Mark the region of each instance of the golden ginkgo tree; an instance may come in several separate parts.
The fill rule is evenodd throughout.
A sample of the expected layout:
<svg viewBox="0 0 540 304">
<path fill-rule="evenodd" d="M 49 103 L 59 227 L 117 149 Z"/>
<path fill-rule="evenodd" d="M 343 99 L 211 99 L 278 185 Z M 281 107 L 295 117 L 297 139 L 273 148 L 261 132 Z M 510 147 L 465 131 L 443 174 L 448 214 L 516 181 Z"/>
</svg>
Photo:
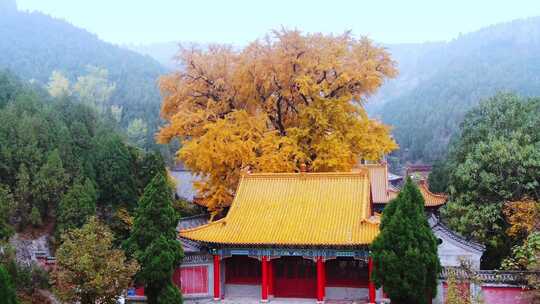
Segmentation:
<svg viewBox="0 0 540 304">
<path fill-rule="evenodd" d="M 388 127 L 377 121 L 368 118 L 364 106 L 367 97 L 376 92 L 386 79 L 396 75 L 395 63 L 385 49 L 375 45 L 368 38 L 356 39 L 348 32 L 341 35 L 303 34 L 298 31 L 281 30 L 273 32 L 264 39 L 255 41 L 241 50 L 222 45 L 212 45 L 204 49 L 193 47 L 181 49 L 178 57 L 181 64 L 181 70 L 161 78 L 160 83 L 163 99 L 161 115 L 168 122 L 158 133 L 158 140 L 164 144 L 177 137 L 183 143 L 177 157 L 192 171 L 202 177 L 196 185 L 201 199 L 212 212 L 218 211 L 231 202 L 242 171 L 248 168 L 253 172 L 295 172 L 303 163 L 313 171 L 349 171 L 360 158 L 375 160 L 397 148 Z"/>
</svg>

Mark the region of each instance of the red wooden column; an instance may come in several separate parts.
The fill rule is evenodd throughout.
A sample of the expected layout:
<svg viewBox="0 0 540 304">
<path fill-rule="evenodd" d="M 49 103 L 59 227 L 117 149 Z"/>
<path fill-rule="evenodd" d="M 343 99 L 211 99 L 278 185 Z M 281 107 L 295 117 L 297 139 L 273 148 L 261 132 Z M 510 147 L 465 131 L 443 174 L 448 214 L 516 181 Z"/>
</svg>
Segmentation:
<svg viewBox="0 0 540 304">
<path fill-rule="evenodd" d="M 323 277 L 323 298 L 325 298 L 326 297 L 326 293 L 325 289 L 326 285 L 326 264 L 324 260 L 323 261 L 323 265 L 322 269 Z"/>
<path fill-rule="evenodd" d="M 268 263 L 268 294 L 271 298 L 274 294 L 274 271 L 273 267 L 274 265 L 272 260 L 269 260 Z"/>
<path fill-rule="evenodd" d="M 213 258 L 213 262 L 214 262 L 213 266 L 214 282 L 213 280 L 214 290 L 214 299 L 215 301 L 219 301 L 221 297 L 220 290 L 220 259 L 219 255 L 214 255 Z"/>
<path fill-rule="evenodd" d="M 371 257 L 369 257 L 368 263 L 369 281 L 368 285 L 369 295 L 369 303 L 375 303 L 376 298 L 375 300 L 376 294 L 375 285 L 372 279 L 373 263 L 373 261 Z"/>
<path fill-rule="evenodd" d="M 324 302 L 324 298 L 325 290 L 324 292 L 325 286 L 325 277 L 324 262 L 322 257 L 318 257 L 317 260 L 317 303 L 322 303 Z"/>
<path fill-rule="evenodd" d="M 268 259 L 265 255 L 262 258 L 262 275 L 261 294 L 261 301 L 263 302 L 267 302 L 268 300 L 268 276 L 269 278 L 268 271 Z"/>
</svg>

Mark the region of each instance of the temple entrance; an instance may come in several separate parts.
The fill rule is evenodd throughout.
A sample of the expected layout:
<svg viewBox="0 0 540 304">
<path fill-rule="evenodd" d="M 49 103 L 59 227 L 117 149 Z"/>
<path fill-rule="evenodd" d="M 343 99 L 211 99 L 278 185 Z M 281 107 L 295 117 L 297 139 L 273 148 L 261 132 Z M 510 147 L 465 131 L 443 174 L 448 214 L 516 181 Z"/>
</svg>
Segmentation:
<svg viewBox="0 0 540 304">
<path fill-rule="evenodd" d="M 261 284 L 261 262 L 257 259 L 246 256 L 233 256 L 225 259 L 225 284 L 259 285 Z"/>
<path fill-rule="evenodd" d="M 316 298 L 317 286 L 317 279 L 316 266 L 314 262 L 300 257 L 282 257 L 273 261 L 275 277 L 274 293 L 276 297 Z"/>
</svg>

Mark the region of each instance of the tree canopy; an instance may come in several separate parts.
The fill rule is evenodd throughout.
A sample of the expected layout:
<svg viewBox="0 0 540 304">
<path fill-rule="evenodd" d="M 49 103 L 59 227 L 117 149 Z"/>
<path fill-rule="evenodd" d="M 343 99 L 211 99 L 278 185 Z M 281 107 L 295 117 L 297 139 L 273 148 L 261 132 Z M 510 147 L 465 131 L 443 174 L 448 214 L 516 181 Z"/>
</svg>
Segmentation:
<svg viewBox="0 0 540 304">
<path fill-rule="evenodd" d="M 510 224 L 504 214 L 504 206 L 509 202 L 524 200 L 540 201 L 540 185 L 538 181 L 540 174 L 540 118 L 540 99 L 527 99 L 511 94 L 499 94 L 484 101 L 466 115 L 459 134 L 451 145 L 449 155 L 440 166 L 434 168 L 433 174 L 443 177 L 447 184 L 440 187 L 449 191 L 449 201 L 442 210 L 443 218 L 449 226 L 465 236 L 477 239 L 487 245 L 487 252 L 483 260 L 483 266 L 491 269 L 499 266 L 501 259 L 509 255 L 512 245 L 521 242 L 525 236 L 509 235 L 505 233 Z"/>
<path fill-rule="evenodd" d="M 373 94 L 387 78 L 397 75 L 394 63 L 384 48 L 376 46 L 366 38 L 356 40 L 348 33 L 337 36 L 317 34 L 303 34 L 297 31 L 275 31 L 264 39 L 253 42 L 239 52 L 228 46 L 214 45 L 204 51 L 196 48 L 181 49 L 180 58 L 183 69 L 162 78 L 160 82 L 163 99 L 161 115 L 169 123 L 160 130 L 158 138 L 161 143 L 179 137 L 183 145 L 178 155 L 189 169 L 203 178 L 196 184 L 199 194 L 211 211 L 219 210 L 230 203 L 242 170 L 284 172 L 296 171 L 301 164 L 308 164 L 313 171 L 349 170 L 360 158 L 376 160 L 397 147 L 390 135 L 389 127 L 368 118 L 363 106 L 367 96 Z"/>
<path fill-rule="evenodd" d="M 12 233 L 12 226 L 23 231 L 30 223 L 35 226 L 55 220 L 57 224 L 56 228 L 58 236 L 67 229 L 82 226 L 88 217 L 98 212 L 104 220 L 111 224 L 118 220 L 115 216 L 117 210 L 124 207 L 129 213 L 134 211 L 137 201 L 143 190 L 155 173 L 148 171 L 149 156 L 140 150 L 128 145 L 125 138 L 111 117 L 100 115 L 91 106 L 72 96 L 51 97 L 47 92 L 22 81 L 8 73 L 0 72 L 0 120 L 4 123 L 0 124 L 0 209 L 9 211 L 0 215 L 0 238 L 4 239 Z M 120 242 L 127 237 L 123 230 Z"/>
<path fill-rule="evenodd" d="M 380 227 L 381 231 L 371 246 L 374 265 L 373 278 L 377 287 L 384 286 L 384 290 L 392 301 L 392 303 L 413 304 L 429 303 L 427 300 L 436 297 L 438 276 L 441 268 L 437 252 L 437 241 L 429 225 L 424 212 L 424 200 L 419 190 L 412 180 L 408 178 L 398 197 L 390 202 L 383 213 Z"/>
<path fill-rule="evenodd" d="M 93 216 L 82 228 L 77 228 L 69 231 L 63 235 L 63 242 L 57 251 L 57 268 L 54 274 L 54 284 L 57 293 L 63 301 L 76 302 L 83 304 L 93 304 L 97 303 L 112 304 L 117 303 L 119 297 L 132 281 L 132 276 L 138 271 L 138 264 L 134 261 L 127 261 L 123 251 L 112 247 L 113 241 L 113 236 L 111 231 Z"/>
</svg>

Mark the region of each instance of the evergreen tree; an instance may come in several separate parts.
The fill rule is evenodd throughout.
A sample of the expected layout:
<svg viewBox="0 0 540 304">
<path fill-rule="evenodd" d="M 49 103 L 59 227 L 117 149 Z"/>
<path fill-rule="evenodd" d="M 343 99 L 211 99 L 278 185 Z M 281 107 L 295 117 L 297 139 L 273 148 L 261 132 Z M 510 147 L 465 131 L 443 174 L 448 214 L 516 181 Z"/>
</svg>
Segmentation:
<svg viewBox="0 0 540 304">
<path fill-rule="evenodd" d="M 58 203 L 64 191 L 65 184 L 67 183 L 67 176 L 63 167 L 62 161 L 60 157 L 59 151 L 56 149 L 50 152 L 44 165 L 40 169 L 34 179 L 33 184 L 34 199 L 39 205 L 40 214 L 44 217 L 49 216 L 49 209 Z"/>
<path fill-rule="evenodd" d="M 122 205 L 131 208 L 136 205 L 137 199 L 137 193 L 134 168 L 134 160 L 133 155 L 120 136 L 116 134 L 102 134 L 95 144 L 94 159 L 94 167 L 96 175 L 96 181 L 100 190 L 99 195 L 99 203 L 104 207 L 109 208 L 118 205 Z"/>
<path fill-rule="evenodd" d="M 30 223 L 35 227 L 39 227 L 43 224 L 42 217 L 40 212 L 36 206 L 33 206 L 30 213 Z"/>
<path fill-rule="evenodd" d="M 10 216 L 12 215 L 14 206 L 13 197 L 10 192 L 8 187 L 0 184 L 0 243 L 8 240 L 14 232 L 13 228 L 10 224 Z"/>
<path fill-rule="evenodd" d="M 0 301 L 5 304 L 17 304 L 18 302 L 15 289 L 13 285 L 12 281 L 8 272 L 4 267 L 4 266 L 0 264 Z"/>
<path fill-rule="evenodd" d="M 20 219 L 20 223 L 21 227 L 25 227 L 28 222 L 30 217 L 31 207 L 31 201 L 32 197 L 31 190 L 31 180 L 27 169 L 24 164 L 20 166 L 19 171 L 17 175 L 16 189 L 15 193 L 17 204 L 17 214 Z"/>
<path fill-rule="evenodd" d="M 437 241 L 430 228 L 424 213 L 424 199 L 415 184 L 408 178 L 402 190 L 396 199 L 391 202 L 384 211 L 380 227 L 381 231 L 372 245 L 372 250 L 374 265 L 373 277 L 377 287 L 383 287 L 393 303 L 406 304 L 422 304 L 427 303 L 428 298 L 436 297 L 436 287 L 438 275 L 441 269 L 437 253 Z"/>
<path fill-rule="evenodd" d="M 161 170 L 147 186 L 136 210 L 136 215 L 133 229 L 129 238 L 125 243 L 128 252 L 138 259 L 141 268 L 136 278 L 145 285 L 145 291 L 149 304 L 164 303 L 182 303 L 181 293 L 172 290 L 177 288 L 172 284 L 172 274 L 183 258 L 183 253 L 181 245 L 177 240 L 177 234 L 176 229 L 178 218 L 177 214 L 173 207 L 171 188 L 168 184 L 164 170 Z"/>
<path fill-rule="evenodd" d="M 138 176 L 139 186 L 143 191 L 150 181 L 159 173 L 166 173 L 166 169 L 165 164 L 163 158 L 160 153 L 154 152 L 150 152 L 145 154 L 139 161 L 138 166 Z"/>
<path fill-rule="evenodd" d="M 84 183 L 76 182 L 63 197 L 59 205 L 57 219 L 57 232 L 62 233 L 70 229 L 82 227 L 89 217 L 96 214 L 96 206 L 97 194 L 94 185 L 89 179 L 85 179 Z"/>
</svg>

